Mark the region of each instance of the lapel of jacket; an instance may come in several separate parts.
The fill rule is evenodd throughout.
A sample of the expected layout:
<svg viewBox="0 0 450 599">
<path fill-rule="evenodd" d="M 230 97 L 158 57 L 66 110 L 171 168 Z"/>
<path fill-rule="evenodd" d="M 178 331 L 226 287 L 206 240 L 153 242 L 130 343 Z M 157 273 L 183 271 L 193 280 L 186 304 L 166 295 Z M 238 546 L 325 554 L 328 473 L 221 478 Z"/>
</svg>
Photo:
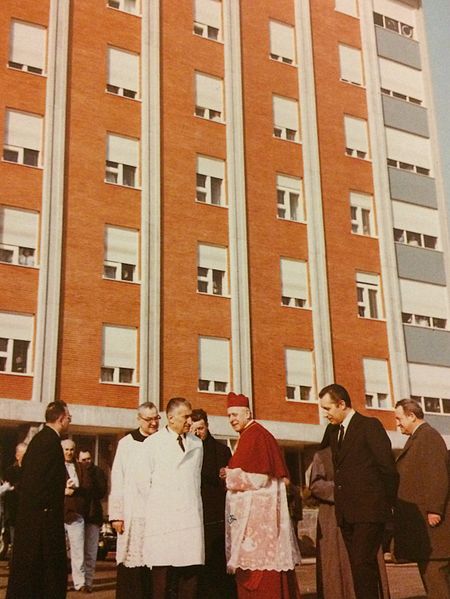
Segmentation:
<svg viewBox="0 0 450 599">
<path fill-rule="evenodd" d="M 426 423 L 424 423 L 418 427 L 413 434 L 409 436 L 404 447 L 403 448 L 396 458 L 396 462 L 402 458 L 409 450 L 417 438 L 423 431 L 424 427 L 430 426 Z"/>
<path fill-rule="evenodd" d="M 337 463 L 341 463 L 345 457 L 352 445 L 352 440 L 357 434 L 359 428 L 362 420 L 360 413 L 355 412 L 351 419 L 346 431 L 342 444 L 341 449 L 336 453 L 337 459 Z"/>
</svg>

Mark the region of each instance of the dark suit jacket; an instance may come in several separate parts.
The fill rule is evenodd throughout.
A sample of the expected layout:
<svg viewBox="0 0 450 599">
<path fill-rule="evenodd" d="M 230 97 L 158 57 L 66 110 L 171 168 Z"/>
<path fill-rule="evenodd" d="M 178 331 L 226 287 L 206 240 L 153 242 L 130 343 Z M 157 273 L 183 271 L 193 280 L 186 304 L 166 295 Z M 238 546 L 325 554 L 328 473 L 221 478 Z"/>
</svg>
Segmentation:
<svg viewBox="0 0 450 599">
<path fill-rule="evenodd" d="M 353 416 L 347 429 L 341 449 L 338 452 L 337 441 L 339 427 L 335 425 L 329 425 L 330 443 L 333 455 L 335 471 L 335 506 L 336 516 L 339 526 L 344 520 L 350 523 L 363 522 L 385 522 L 391 518 L 393 505 L 395 501 L 398 482 L 398 477 L 389 439 L 386 432 L 378 419 L 364 416 L 356 412 Z"/>
<path fill-rule="evenodd" d="M 63 452 L 58 434 L 47 425 L 32 438 L 22 463 L 22 474 L 19 495 L 19 503 L 16 522 L 14 544 L 7 594 L 7 599 L 64 599 L 66 595 L 67 575 L 67 565 L 63 513 L 66 473 Z"/>
<path fill-rule="evenodd" d="M 448 460 L 448 453 L 442 436 L 427 423 L 423 423 L 409 438 L 396 463 L 400 478 L 398 497 L 395 513 L 395 554 L 397 558 L 412 561 L 435 559 L 448 559 L 450 555 L 450 514 Z M 441 515 L 442 521 L 437 527 L 428 526 L 427 513 L 435 513 Z"/>
<path fill-rule="evenodd" d="M 212 435 L 208 433 L 208 437 L 203 442 L 203 459 L 201 475 L 201 493 L 202 497 L 204 522 L 206 525 L 211 523 L 224 522 L 226 489 L 224 483 L 219 477 L 219 472 L 221 468 L 227 466 L 228 462 L 231 457 L 231 452 L 229 448 L 215 439 Z"/>
</svg>

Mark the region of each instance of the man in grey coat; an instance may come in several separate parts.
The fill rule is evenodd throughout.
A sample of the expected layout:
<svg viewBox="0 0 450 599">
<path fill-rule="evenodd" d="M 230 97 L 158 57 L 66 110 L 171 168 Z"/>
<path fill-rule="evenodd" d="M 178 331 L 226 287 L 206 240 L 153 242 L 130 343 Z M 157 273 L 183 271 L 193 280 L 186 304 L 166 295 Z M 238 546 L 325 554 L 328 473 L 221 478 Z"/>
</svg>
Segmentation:
<svg viewBox="0 0 450 599">
<path fill-rule="evenodd" d="M 450 513 L 449 490 L 448 453 L 443 437 L 424 420 L 423 410 L 415 400 L 403 399 L 396 404 L 395 415 L 397 424 L 401 432 L 409 437 L 405 446 L 397 459 L 397 467 L 400 478 L 398 493 L 398 500 L 395 512 L 395 555 L 397 559 L 404 559 L 417 562 L 428 599 L 450 599 Z"/>
</svg>

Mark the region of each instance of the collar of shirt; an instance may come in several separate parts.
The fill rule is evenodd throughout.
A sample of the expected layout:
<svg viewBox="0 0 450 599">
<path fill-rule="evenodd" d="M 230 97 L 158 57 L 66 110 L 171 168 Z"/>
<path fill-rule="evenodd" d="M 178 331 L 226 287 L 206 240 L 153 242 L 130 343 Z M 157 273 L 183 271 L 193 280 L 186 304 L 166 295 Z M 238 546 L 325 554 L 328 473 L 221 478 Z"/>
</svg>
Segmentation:
<svg viewBox="0 0 450 599">
<path fill-rule="evenodd" d="M 344 428 L 344 436 L 347 431 L 351 419 L 355 413 L 355 409 L 351 409 L 348 413 L 344 419 L 341 424 Z"/>
<path fill-rule="evenodd" d="M 184 439 L 186 438 L 186 433 L 178 433 L 174 431 L 167 425 L 166 426 L 167 431 L 173 435 L 174 435 L 177 439 L 179 435 L 180 436 Z"/>
<path fill-rule="evenodd" d="M 73 462 L 66 462 L 65 465 L 66 465 L 66 469 L 70 478 L 74 481 L 76 487 L 79 487 L 79 481 L 75 465 Z"/>
</svg>

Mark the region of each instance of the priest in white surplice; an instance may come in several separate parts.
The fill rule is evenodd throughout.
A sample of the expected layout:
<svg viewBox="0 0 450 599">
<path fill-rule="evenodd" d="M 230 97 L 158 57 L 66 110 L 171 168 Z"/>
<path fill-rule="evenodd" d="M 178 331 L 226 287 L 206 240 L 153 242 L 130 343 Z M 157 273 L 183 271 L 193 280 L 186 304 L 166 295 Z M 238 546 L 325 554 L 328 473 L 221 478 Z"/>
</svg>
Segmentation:
<svg viewBox="0 0 450 599">
<path fill-rule="evenodd" d="M 119 441 L 111 473 L 111 493 L 109 499 L 109 517 L 115 530 L 118 533 L 116 559 L 118 565 L 117 572 L 116 599 L 146 599 L 150 596 L 151 588 L 151 571 L 145 564 L 143 557 L 146 495 L 149 487 L 145 485 L 146 475 L 146 468 L 142 460 L 144 442 L 149 436 L 158 431 L 160 417 L 156 407 L 152 402 L 146 402 L 138 407 L 138 416 L 139 428 L 129 433 Z"/>
</svg>

